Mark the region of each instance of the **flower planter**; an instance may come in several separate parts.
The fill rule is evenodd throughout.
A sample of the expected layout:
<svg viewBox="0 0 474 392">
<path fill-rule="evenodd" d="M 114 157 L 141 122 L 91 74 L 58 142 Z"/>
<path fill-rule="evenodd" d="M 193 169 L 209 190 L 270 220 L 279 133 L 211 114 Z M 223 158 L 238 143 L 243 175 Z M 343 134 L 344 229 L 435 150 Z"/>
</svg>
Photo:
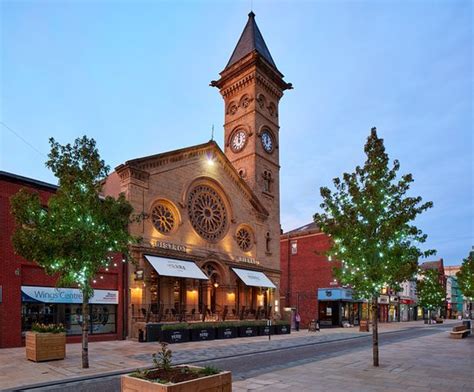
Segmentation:
<svg viewBox="0 0 474 392">
<path fill-rule="evenodd" d="M 37 362 L 64 359 L 66 350 L 66 333 L 48 333 L 26 332 L 26 359 Z"/>
<path fill-rule="evenodd" d="M 194 341 L 212 340 L 215 339 L 215 328 L 200 328 L 198 329 L 192 329 L 190 330 L 191 334 L 191 340 Z"/>
<path fill-rule="evenodd" d="M 279 334 L 290 334 L 291 332 L 291 328 L 289 324 L 288 325 L 284 324 L 286 325 L 276 325 L 276 333 Z"/>
<path fill-rule="evenodd" d="M 173 329 L 169 330 L 162 330 L 161 333 L 161 340 L 168 343 L 177 343 L 188 342 L 190 339 L 190 333 L 189 329 Z"/>
<path fill-rule="evenodd" d="M 258 326 L 240 326 L 238 329 L 239 338 L 240 337 L 246 337 L 257 336 L 258 334 Z"/>
<path fill-rule="evenodd" d="M 270 326 L 266 325 L 264 326 L 259 326 L 258 328 L 258 332 L 260 336 L 266 336 L 275 334 L 275 326 L 273 325 Z"/>
<path fill-rule="evenodd" d="M 224 339 L 233 338 L 237 337 L 237 328 L 235 327 L 219 327 L 217 328 L 216 329 L 216 338 L 219 339 Z"/>
<path fill-rule="evenodd" d="M 231 372 L 226 371 L 218 374 L 197 378 L 192 380 L 175 383 L 162 384 L 144 379 L 134 377 L 127 375 L 121 376 L 121 391 L 124 392 L 181 392 L 185 391 L 200 392 L 232 392 L 232 381 Z M 199 368 L 189 366 L 190 368 L 199 369 Z"/>
</svg>

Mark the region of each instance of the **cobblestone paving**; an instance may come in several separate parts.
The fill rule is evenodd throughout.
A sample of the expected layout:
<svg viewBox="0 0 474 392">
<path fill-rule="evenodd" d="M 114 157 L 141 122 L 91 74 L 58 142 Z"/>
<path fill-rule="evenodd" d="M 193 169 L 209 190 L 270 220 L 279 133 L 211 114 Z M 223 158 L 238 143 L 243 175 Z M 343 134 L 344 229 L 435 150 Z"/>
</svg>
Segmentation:
<svg viewBox="0 0 474 392">
<path fill-rule="evenodd" d="M 241 339 L 242 343 L 236 344 L 232 344 L 220 347 L 209 347 L 202 349 L 195 349 L 191 351 L 178 351 L 173 353 L 173 359 L 175 363 L 186 363 L 198 361 L 203 361 L 237 355 L 248 354 L 259 352 L 310 344 L 328 342 L 336 340 L 356 338 L 365 335 L 358 333 L 335 333 L 328 335 L 324 335 L 312 334 L 308 336 L 282 340 L 269 340 L 259 341 L 245 342 L 248 338 Z M 150 354 L 129 355 L 131 359 L 137 360 L 150 361 Z"/>
<path fill-rule="evenodd" d="M 89 344 L 90 369 L 81 369 L 81 344 L 67 344 L 65 360 L 37 363 L 26 360 L 24 347 L 8 349 L 0 349 L 0 390 L 21 385 L 28 385 L 51 382 L 61 380 L 105 374 L 148 366 L 151 364 L 151 354 L 159 350 L 159 343 L 138 343 L 132 340 L 122 341 L 94 342 Z M 233 354 L 265 349 L 274 349 L 318 341 L 322 342 L 343 338 L 366 335 L 358 332 L 356 328 L 339 329 L 326 329 L 316 333 L 310 333 L 306 330 L 291 333 L 291 335 L 275 335 L 269 343 L 267 337 L 240 338 L 229 340 L 217 340 L 205 342 L 193 342 L 171 345 L 176 362 L 201 361 L 220 356 L 228 356 Z M 434 328 L 419 321 L 406 323 L 388 323 L 380 326 L 381 333 L 410 328 Z"/>
<path fill-rule="evenodd" d="M 287 391 L 310 392 L 328 391 L 335 392 L 373 392 L 377 391 L 402 392 L 474 392 L 474 337 L 460 340 L 451 339 L 445 330 L 436 334 L 391 344 L 382 347 L 380 351 L 380 368 L 372 367 L 372 349 L 361 350 L 356 356 L 352 353 L 271 372 L 233 383 L 233 392 L 259 391 L 258 392 L 283 390 Z"/>
</svg>

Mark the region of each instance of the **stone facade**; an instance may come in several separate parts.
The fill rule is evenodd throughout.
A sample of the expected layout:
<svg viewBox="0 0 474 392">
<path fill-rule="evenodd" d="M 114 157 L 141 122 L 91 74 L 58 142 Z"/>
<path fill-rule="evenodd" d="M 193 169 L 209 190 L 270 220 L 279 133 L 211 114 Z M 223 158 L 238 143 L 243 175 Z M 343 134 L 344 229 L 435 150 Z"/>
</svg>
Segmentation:
<svg viewBox="0 0 474 392">
<path fill-rule="evenodd" d="M 243 34 L 248 41 L 244 49 L 240 40 L 233 55 L 233 63 L 224 69 L 219 80 L 211 82 L 212 86 L 218 87 L 224 99 L 225 117 L 225 146 L 224 153 L 214 141 L 199 145 L 129 161 L 117 167 L 104 183 L 104 194 L 113 195 L 124 193 L 136 213 L 145 218 L 141 222 L 130 224 L 129 230 L 133 235 L 141 237 L 141 242 L 132 248 L 133 258 L 139 262 L 129 273 L 129 311 L 132 316 L 129 327 L 133 334 L 133 316 L 149 318 L 149 314 L 166 313 L 180 311 L 188 317 L 201 317 L 205 313 L 212 317 L 221 317 L 224 310 L 237 317 L 244 306 L 248 309 L 263 308 L 270 313 L 276 311 L 274 300 L 279 298 L 280 274 L 280 223 L 278 119 L 278 104 L 284 90 L 290 88 L 272 62 L 268 61 L 268 48 L 263 55 L 261 49 L 263 40 L 251 13 Z M 151 255 L 195 262 L 210 278 L 206 281 L 158 276 L 144 255 Z M 248 287 L 234 274 L 233 267 L 262 272 L 275 284 L 276 289 Z M 142 270 L 144 278 L 137 279 Z"/>
</svg>

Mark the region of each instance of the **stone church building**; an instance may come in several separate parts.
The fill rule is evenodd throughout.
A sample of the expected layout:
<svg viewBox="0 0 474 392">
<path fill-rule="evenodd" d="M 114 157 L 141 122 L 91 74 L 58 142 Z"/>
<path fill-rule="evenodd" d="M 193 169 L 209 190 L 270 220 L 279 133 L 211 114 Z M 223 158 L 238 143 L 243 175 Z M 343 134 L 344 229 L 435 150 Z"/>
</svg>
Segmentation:
<svg viewBox="0 0 474 392">
<path fill-rule="evenodd" d="M 292 88 L 277 68 L 251 12 L 247 23 L 229 61 L 217 81 L 212 81 L 210 86 L 217 87 L 224 100 L 225 119 L 224 128 L 224 152 L 214 141 L 128 161 L 118 166 L 105 182 L 104 193 L 114 195 L 123 192 L 136 211 L 146 217 L 141 223 L 130 224 L 130 233 L 143 239 L 140 243 L 131 247 L 137 265 L 130 264 L 128 273 L 129 285 L 126 301 L 129 315 L 128 333 L 136 336 L 137 324 L 146 321 L 163 321 L 234 318 L 265 318 L 279 313 L 280 282 L 279 103 L 284 91 Z"/>
</svg>

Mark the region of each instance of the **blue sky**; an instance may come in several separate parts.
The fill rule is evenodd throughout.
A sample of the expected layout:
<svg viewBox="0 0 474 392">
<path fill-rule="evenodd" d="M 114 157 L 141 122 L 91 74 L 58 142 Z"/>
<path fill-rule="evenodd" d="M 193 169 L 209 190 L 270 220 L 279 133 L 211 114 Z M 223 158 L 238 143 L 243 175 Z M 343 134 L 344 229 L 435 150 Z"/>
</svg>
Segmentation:
<svg viewBox="0 0 474 392">
<path fill-rule="evenodd" d="M 281 203 L 282 227 L 286 231 L 309 222 L 321 203 L 319 188 L 364 161 L 363 146 L 372 126 L 376 125 L 391 158 L 401 160 L 401 172 L 412 172 L 415 179 L 412 192 L 434 202 L 434 207 L 416 221 L 429 236 L 427 247 L 436 248 L 447 264 L 459 264 L 474 244 L 473 159 L 473 10 L 471 1 L 254 1 L 257 22 L 278 67 L 295 88 L 285 94 L 280 104 Z M 246 22 L 250 1 L 2 1 L 1 6 L 1 119 L 11 130 L 1 125 L 0 169 L 54 183 L 54 176 L 44 167 L 50 135 L 64 144 L 83 134 L 96 138 L 102 156 L 112 168 L 126 160 L 208 141 L 213 123 L 217 140 L 222 147 L 223 102 L 217 90 L 207 86 L 225 66 Z"/>
</svg>

